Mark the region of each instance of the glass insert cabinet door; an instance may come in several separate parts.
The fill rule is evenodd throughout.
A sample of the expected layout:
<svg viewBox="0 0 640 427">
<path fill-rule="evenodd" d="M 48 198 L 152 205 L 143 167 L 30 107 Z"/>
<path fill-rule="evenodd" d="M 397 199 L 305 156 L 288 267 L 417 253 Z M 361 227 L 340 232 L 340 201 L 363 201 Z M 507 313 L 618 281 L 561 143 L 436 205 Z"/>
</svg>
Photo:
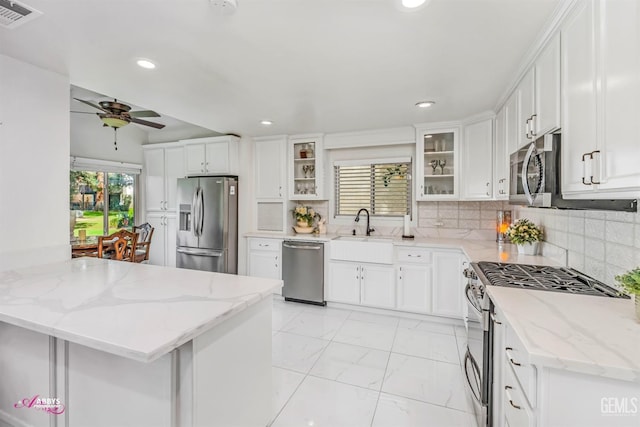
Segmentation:
<svg viewBox="0 0 640 427">
<path fill-rule="evenodd" d="M 450 200 L 458 197 L 458 129 L 445 129 L 432 131 L 426 130 L 418 132 L 417 141 L 418 178 L 417 199 L 422 200 Z"/>
<path fill-rule="evenodd" d="M 290 200 L 320 199 L 322 192 L 322 159 L 323 155 L 321 135 L 308 135 L 310 136 L 292 137 L 289 141 L 289 167 L 291 180 L 289 188 Z"/>
</svg>

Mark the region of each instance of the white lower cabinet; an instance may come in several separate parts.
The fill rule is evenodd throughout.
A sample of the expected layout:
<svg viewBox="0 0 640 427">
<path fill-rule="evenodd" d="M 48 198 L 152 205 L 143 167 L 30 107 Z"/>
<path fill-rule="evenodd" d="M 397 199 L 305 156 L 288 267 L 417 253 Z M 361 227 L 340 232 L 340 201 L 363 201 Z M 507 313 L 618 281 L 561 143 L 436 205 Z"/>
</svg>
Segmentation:
<svg viewBox="0 0 640 427">
<path fill-rule="evenodd" d="M 331 301 L 355 304 L 360 304 L 360 265 L 356 263 L 334 261 L 330 261 L 329 266 L 329 281 L 328 286 L 327 299 Z"/>
<path fill-rule="evenodd" d="M 330 261 L 329 266 L 329 282 L 327 299 L 331 301 L 363 305 L 382 308 L 395 308 L 395 292 L 394 269 L 391 265 Z"/>
<path fill-rule="evenodd" d="M 396 290 L 393 266 L 379 265 L 373 265 L 363 264 L 360 266 L 361 288 L 361 304 L 366 306 L 395 309 L 395 298 Z"/>
<path fill-rule="evenodd" d="M 248 275 L 254 277 L 258 277 L 274 279 L 281 279 L 281 255 L 282 239 L 260 238 L 249 238 L 248 241 L 249 252 L 248 257 Z"/>
<path fill-rule="evenodd" d="M 433 264 L 434 268 L 433 277 L 433 295 L 432 310 L 433 314 L 441 315 L 459 318 L 463 318 L 465 313 L 465 306 L 463 298 L 464 283 L 463 272 L 463 262 L 465 258 L 460 251 L 439 251 L 433 253 Z"/>
<path fill-rule="evenodd" d="M 493 427 L 581 427 L 585 426 L 602 427 L 627 427 L 640 425 L 640 388 L 637 381 L 629 380 L 620 380 L 603 376 L 594 370 L 594 374 L 587 374 L 554 367 L 534 364 L 523 343 L 497 305 L 494 318 L 493 352 Z"/>
<path fill-rule="evenodd" d="M 504 386 L 501 391 L 503 395 L 505 420 L 507 424 L 520 427 L 535 427 L 535 421 L 533 413 L 527 402 L 527 399 L 511 367 L 507 365 L 504 369 L 505 376 L 504 379 Z"/>
<path fill-rule="evenodd" d="M 397 268 L 397 291 L 396 308 L 399 310 L 426 314 L 431 312 L 432 274 L 432 267 L 424 265 L 404 264 L 400 264 Z"/>
<path fill-rule="evenodd" d="M 156 213 L 148 213 L 145 220 L 154 228 L 151 244 L 149 250 L 149 264 L 156 265 L 174 267 L 176 266 L 176 240 L 177 226 L 176 215 L 172 214 Z"/>
<path fill-rule="evenodd" d="M 460 251 L 445 251 L 422 247 L 397 245 L 394 249 L 394 263 L 387 264 L 346 261 L 341 259 L 347 255 L 332 251 L 332 258 L 329 263 L 326 299 L 330 302 L 337 302 L 423 314 L 433 314 L 460 319 L 464 318 L 462 262 L 465 258 Z"/>
</svg>

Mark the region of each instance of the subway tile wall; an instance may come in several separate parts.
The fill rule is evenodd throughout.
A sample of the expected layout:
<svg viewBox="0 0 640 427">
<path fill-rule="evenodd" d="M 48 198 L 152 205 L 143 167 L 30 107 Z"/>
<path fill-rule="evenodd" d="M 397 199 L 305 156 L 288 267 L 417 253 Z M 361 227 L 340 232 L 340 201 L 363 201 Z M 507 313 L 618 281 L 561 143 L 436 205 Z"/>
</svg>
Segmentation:
<svg viewBox="0 0 640 427">
<path fill-rule="evenodd" d="M 515 218 L 527 218 L 544 228 L 544 240 L 568 250 L 568 265 L 608 284 L 617 287 L 614 277 L 630 269 L 640 266 L 640 213 L 541 209 L 520 207 L 515 210 Z"/>
<path fill-rule="evenodd" d="M 496 224 L 497 210 L 514 210 L 514 208 L 506 202 L 498 201 L 490 201 L 482 202 L 478 201 L 476 202 L 418 202 L 418 227 L 423 228 L 471 229 L 474 230 L 496 230 Z"/>
</svg>

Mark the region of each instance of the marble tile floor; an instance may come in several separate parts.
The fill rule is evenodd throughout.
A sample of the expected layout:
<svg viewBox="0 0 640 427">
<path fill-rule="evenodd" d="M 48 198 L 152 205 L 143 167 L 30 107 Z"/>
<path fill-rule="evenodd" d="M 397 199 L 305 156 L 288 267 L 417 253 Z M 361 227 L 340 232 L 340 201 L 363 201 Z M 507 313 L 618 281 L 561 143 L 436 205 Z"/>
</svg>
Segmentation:
<svg viewBox="0 0 640 427">
<path fill-rule="evenodd" d="M 475 427 L 472 404 L 465 389 L 465 380 L 461 364 L 464 339 L 464 328 L 436 319 L 428 321 L 385 315 L 287 302 L 275 295 L 273 305 L 273 419 L 270 426 L 349 427 L 365 426 L 372 427 Z"/>
</svg>

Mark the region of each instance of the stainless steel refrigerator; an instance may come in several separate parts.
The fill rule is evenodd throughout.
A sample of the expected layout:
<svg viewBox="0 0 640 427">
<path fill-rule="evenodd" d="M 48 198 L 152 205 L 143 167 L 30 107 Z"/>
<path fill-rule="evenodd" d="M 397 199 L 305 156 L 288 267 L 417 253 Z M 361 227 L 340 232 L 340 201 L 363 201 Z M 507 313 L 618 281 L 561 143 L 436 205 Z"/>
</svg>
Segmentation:
<svg viewBox="0 0 640 427">
<path fill-rule="evenodd" d="M 237 274 L 238 210 L 238 188 L 236 176 L 208 176 L 178 179 L 178 186 L 177 190 L 178 206 L 177 255 L 176 259 L 177 267 L 191 269 L 225 273 Z"/>
</svg>

